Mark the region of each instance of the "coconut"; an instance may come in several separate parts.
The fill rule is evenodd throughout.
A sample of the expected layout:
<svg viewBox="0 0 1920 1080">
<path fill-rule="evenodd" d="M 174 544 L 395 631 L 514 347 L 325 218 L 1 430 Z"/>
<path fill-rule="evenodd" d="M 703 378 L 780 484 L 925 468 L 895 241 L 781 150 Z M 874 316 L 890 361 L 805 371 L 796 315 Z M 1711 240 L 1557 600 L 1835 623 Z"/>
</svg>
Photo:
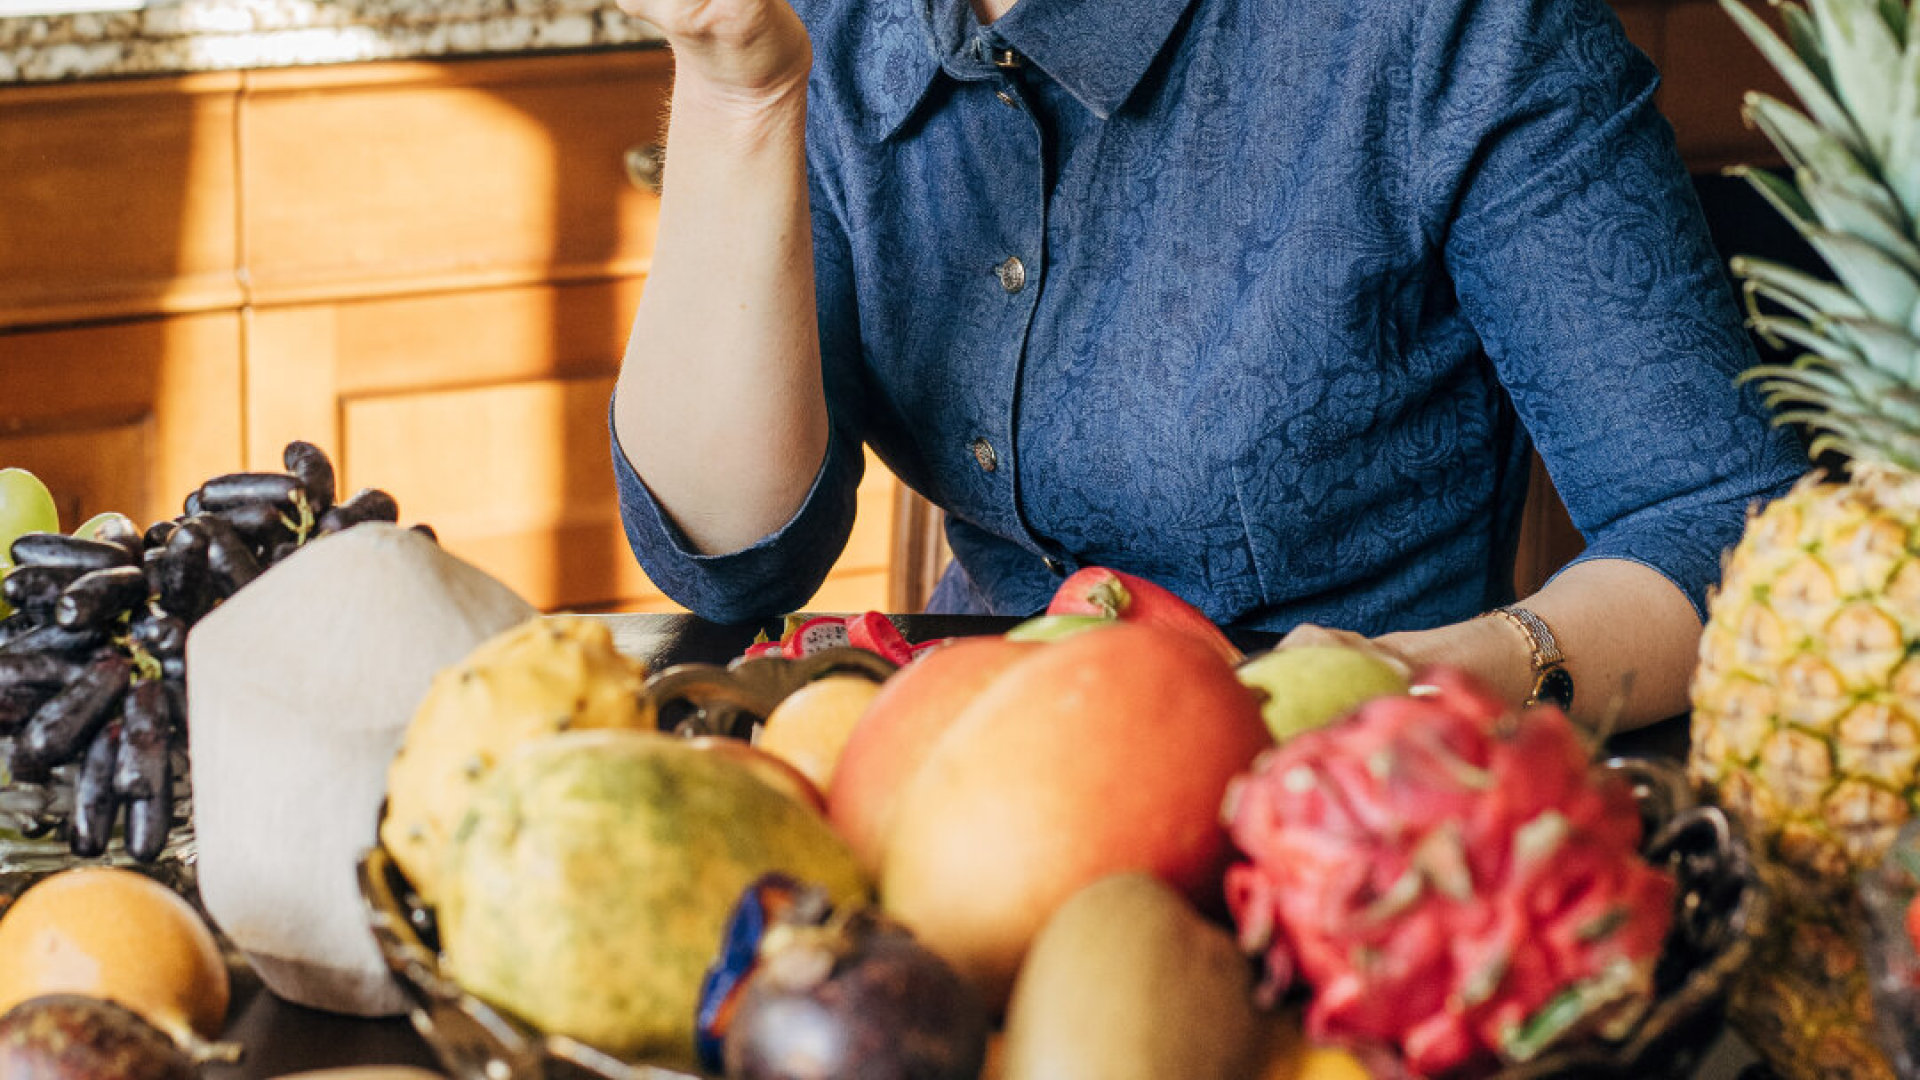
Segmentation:
<svg viewBox="0 0 1920 1080">
<path fill-rule="evenodd" d="M 389 764 L 435 674 L 501 631 L 536 614 L 533 608 L 502 584 L 417 533 L 383 524 L 364 524 L 309 544 L 246 587 L 196 625 L 188 642 L 190 737 L 199 885 L 205 907 L 275 994 L 307 1007 L 366 1016 L 404 1013 L 409 1003 L 391 979 L 368 929 L 356 879 L 356 861 L 374 841 Z"/>
</svg>

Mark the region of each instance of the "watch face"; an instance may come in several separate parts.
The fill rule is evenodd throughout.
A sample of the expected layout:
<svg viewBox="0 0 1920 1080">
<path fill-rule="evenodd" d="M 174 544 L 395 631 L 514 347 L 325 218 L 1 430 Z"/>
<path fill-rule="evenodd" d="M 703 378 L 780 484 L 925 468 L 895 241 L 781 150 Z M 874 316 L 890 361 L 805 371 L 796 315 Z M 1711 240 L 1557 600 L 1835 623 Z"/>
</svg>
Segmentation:
<svg viewBox="0 0 1920 1080">
<path fill-rule="evenodd" d="M 1574 686 L 1572 678 L 1564 668 L 1556 665 L 1543 670 L 1540 674 L 1534 688 L 1533 697 L 1536 702 L 1553 704 L 1564 710 L 1570 708 L 1574 694 Z"/>
</svg>

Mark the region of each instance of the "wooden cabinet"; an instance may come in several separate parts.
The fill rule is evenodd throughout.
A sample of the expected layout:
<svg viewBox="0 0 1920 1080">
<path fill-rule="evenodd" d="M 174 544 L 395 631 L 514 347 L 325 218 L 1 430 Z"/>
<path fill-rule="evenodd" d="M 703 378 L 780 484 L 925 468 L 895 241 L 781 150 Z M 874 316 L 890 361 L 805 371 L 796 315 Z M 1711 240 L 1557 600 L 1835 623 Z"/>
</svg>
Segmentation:
<svg viewBox="0 0 1920 1080">
<path fill-rule="evenodd" d="M 651 252 L 657 198 L 627 181 L 624 152 L 661 138 L 670 68 L 665 52 L 652 50 L 497 60 L 362 65 L 0 90 L 0 161 L 32 163 L 0 173 L 0 463 L 31 467 L 61 494 L 70 524 L 102 509 L 122 509 L 145 521 L 177 513 L 180 499 L 205 477 L 241 468 L 276 468 L 285 442 L 304 437 L 337 456 L 345 489 L 375 484 L 396 494 L 406 519 L 432 522 L 448 548 L 488 570 L 545 609 L 671 609 L 628 552 L 615 503 L 605 411 Z M 812 606 L 845 611 L 887 607 L 897 484 L 876 462 L 863 489 L 854 539 Z"/>
</svg>

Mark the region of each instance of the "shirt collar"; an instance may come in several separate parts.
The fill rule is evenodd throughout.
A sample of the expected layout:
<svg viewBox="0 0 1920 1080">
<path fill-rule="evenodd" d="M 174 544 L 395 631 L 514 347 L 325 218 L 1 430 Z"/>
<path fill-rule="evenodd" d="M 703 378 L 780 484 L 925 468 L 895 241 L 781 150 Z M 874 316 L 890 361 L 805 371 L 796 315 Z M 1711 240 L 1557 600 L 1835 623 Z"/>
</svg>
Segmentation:
<svg viewBox="0 0 1920 1080">
<path fill-rule="evenodd" d="M 912 76 L 902 79 L 901 56 L 863 51 L 869 132 L 882 140 L 895 134 L 921 103 L 939 70 L 961 81 L 981 80 L 994 72 L 989 49 L 1012 49 L 1059 84 L 1095 115 L 1104 120 L 1121 107 L 1168 41 L 1192 0 L 1022 0 L 990 27 L 980 27 L 967 0 L 910 0 L 923 18 L 927 55 L 912 64 Z"/>
</svg>

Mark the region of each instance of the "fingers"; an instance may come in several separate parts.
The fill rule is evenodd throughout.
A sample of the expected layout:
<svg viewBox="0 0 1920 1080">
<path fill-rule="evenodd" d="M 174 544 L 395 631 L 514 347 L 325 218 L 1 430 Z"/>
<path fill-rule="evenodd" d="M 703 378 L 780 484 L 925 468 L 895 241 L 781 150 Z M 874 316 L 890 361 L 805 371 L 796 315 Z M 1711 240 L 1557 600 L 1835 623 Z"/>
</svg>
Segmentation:
<svg viewBox="0 0 1920 1080">
<path fill-rule="evenodd" d="M 1302 646 L 1329 646 L 1346 648 L 1370 654 L 1391 666 L 1404 678 L 1411 678 L 1414 666 L 1408 658 L 1397 650 L 1356 632 L 1303 622 L 1287 633 L 1277 644 L 1276 648 L 1290 648 Z"/>
</svg>

